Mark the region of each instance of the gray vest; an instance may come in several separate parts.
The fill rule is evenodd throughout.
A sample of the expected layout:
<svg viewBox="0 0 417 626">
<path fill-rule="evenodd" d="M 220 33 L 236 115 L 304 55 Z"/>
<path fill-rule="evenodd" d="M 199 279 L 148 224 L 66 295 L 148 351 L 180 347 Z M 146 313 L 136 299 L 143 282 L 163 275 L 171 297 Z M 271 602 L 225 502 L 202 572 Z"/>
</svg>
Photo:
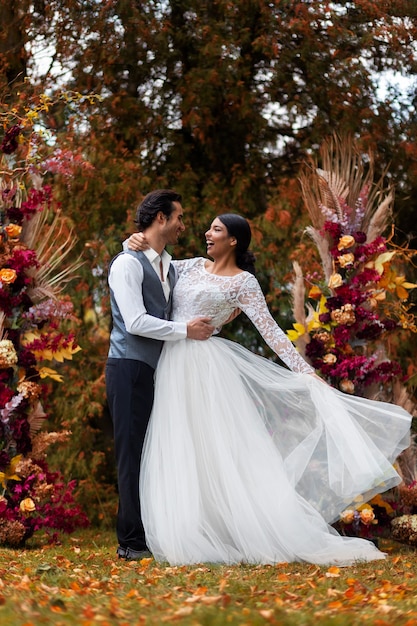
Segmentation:
<svg viewBox="0 0 417 626">
<path fill-rule="evenodd" d="M 113 326 L 110 337 L 109 358 L 116 358 L 141 360 L 155 369 L 162 349 L 163 341 L 132 334 L 127 331 L 112 290 L 110 288 L 110 298 L 113 322 Z M 127 250 L 119 254 L 132 254 L 142 265 L 144 275 L 142 289 L 144 304 L 148 314 L 161 319 L 170 320 L 172 305 L 172 290 L 176 280 L 175 270 L 171 264 L 168 274 L 171 288 L 169 300 L 166 300 L 160 280 L 147 257 L 141 252 Z"/>
</svg>

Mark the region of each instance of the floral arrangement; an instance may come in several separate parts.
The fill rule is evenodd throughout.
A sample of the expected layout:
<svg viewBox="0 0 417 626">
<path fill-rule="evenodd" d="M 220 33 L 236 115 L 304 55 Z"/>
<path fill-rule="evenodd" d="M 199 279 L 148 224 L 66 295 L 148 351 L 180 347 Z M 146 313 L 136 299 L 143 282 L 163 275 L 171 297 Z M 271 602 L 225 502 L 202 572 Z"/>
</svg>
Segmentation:
<svg viewBox="0 0 417 626">
<path fill-rule="evenodd" d="M 397 513 L 398 502 L 393 493 L 384 497 L 380 494 L 376 495 L 370 502 L 358 504 L 355 508 L 350 508 L 345 510 L 341 513 L 337 528 L 343 534 L 365 537 L 372 537 L 376 535 L 386 535 L 390 533 L 390 523 Z"/>
<path fill-rule="evenodd" d="M 342 524 L 346 527 L 352 526 L 355 531 L 355 534 L 363 534 L 360 530 L 360 526 L 367 528 L 371 525 L 375 525 L 379 522 L 377 521 L 373 507 L 368 503 L 360 506 L 356 509 L 347 509 L 341 513 L 340 520 Z"/>
<path fill-rule="evenodd" d="M 401 542 L 406 543 L 413 546 L 417 546 L 417 515 L 406 514 L 393 519 L 391 523 L 392 530 L 392 534 L 393 538 Z"/>
<path fill-rule="evenodd" d="M 320 153 L 321 167 L 315 162 L 306 167 L 301 176 L 302 193 L 311 222 L 306 231 L 317 247 L 320 259 L 318 269 L 304 277 L 300 265 L 294 264 L 293 312 L 295 321 L 287 336 L 328 383 L 344 392 L 397 403 L 413 414 L 416 405 L 405 387 L 401 365 L 387 353 L 388 338 L 396 334 L 417 333 L 417 326 L 410 302 L 410 293 L 417 285 L 408 281 L 403 270 L 411 265 L 416 251 L 395 245 L 393 241 L 392 212 L 393 192 L 374 182 L 372 154 L 363 155 L 356 144 L 348 138 L 333 137 L 323 143 Z M 357 506 L 344 511 L 336 526 L 341 533 L 370 537 L 393 532 L 392 522 L 400 515 L 412 513 L 417 505 L 417 447 L 415 442 L 398 458 L 396 468 L 404 480 L 401 485 L 368 503 L 359 500 Z"/>
<path fill-rule="evenodd" d="M 408 301 L 409 291 L 417 285 L 406 280 L 401 268 L 413 258 L 414 251 L 393 245 L 392 238 L 383 235 L 391 219 L 392 192 L 383 193 L 380 185 L 373 184 L 372 159 L 366 176 L 360 153 L 352 144 L 332 139 L 322 147 L 323 169 L 316 168 L 305 171 L 301 180 L 304 198 L 312 223 L 307 230 L 317 246 L 322 266 L 322 274 L 317 272 L 306 276 L 306 282 L 310 284 L 308 292 L 299 265 L 295 264 L 295 281 L 293 294 L 295 323 L 287 334 L 313 366 L 329 383 L 347 393 L 370 395 L 401 375 L 400 364 L 386 356 L 384 343 L 387 335 L 400 329 L 417 333 L 417 326 Z"/>
<path fill-rule="evenodd" d="M 72 278 L 80 263 L 62 265 L 74 244 L 73 233 L 59 208 L 54 207 L 52 188 L 43 184 L 42 175 L 47 168 L 40 156 L 39 140 L 33 127 L 41 111 L 47 110 L 50 103 L 45 97 L 35 110 L 29 109 L 17 119 L 16 111 L 0 114 L 5 132 L 1 143 L 0 202 L 0 500 L 0 545 L 21 546 L 36 530 L 45 529 L 54 537 L 57 530 L 72 532 L 76 527 L 88 525 L 87 517 L 74 500 L 75 481 L 66 482 L 60 473 L 49 469 L 47 461 L 47 451 L 50 444 L 63 442 L 70 436 L 69 432 L 46 432 L 43 428 L 48 416 L 44 410 L 51 380 L 62 381 L 62 374 L 56 369 L 57 365 L 72 357 L 80 348 L 70 327 L 74 319 L 72 302 L 61 293 L 66 282 Z M 56 170 L 59 154 L 50 161 Z"/>
</svg>

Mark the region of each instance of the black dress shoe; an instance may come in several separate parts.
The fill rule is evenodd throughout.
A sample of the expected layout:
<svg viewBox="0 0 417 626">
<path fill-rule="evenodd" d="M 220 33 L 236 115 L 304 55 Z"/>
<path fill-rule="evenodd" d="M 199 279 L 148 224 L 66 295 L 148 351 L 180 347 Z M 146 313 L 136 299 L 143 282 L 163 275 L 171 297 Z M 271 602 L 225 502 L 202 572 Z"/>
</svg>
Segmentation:
<svg viewBox="0 0 417 626">
<path fill-rule="evenodd" d="M 127 560 L 140 560 L 146 558 L 152 558 L 152 555 L 153 556 L 149 550 L 142 550 L 138 551 L 130 548 L 129 547 L 125 549 L 125 553 L 124 558 Z"/>
<path fill-rule="evenodd" d="M 126 549 L 119 545 L 116 552 L 118 556 L 119 560 L 121 558 L 125 558 L 126 556 Z"/>
<path fill-rule="evenodd" d="M 138 551 L 128 547 L 126 548 L 119 545 L 116 551 L 119 559 L 134 560 L 140 560 L 144 558 L 153 558 L 151 553 L 148 549 Z"/>
</svg>

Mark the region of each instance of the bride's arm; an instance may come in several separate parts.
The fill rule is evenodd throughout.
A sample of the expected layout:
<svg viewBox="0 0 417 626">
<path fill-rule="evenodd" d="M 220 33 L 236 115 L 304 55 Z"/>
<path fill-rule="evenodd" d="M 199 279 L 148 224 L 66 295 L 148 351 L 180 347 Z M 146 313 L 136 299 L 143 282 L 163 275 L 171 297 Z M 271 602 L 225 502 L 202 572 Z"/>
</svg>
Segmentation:
<svg viewBox="0 0 417 626">
<path fill-rule="evenodd" d="M 123 242 L 123 250 L 130 249 L 136 251 L 143 251 L 149 248 L 146 238 L 145 234 L 141 232 L 133 233 L 128 239 Z M 172 265 L 173 264 L 178 275 L 180 275 L 184 268 L 188 266 L 193 260 L 187 259 L 181 260 L 171 260 Z M 227 324 L 234 320 L 240 313 L 240 309 L 236 308 L 231 314 L 224 324 Z M 220 332 L 221 328 L 215 329 L 215 333 Z"/>
<path fill-rule="evenodd" d="M 147 242 L 145 234 L 141 232 L 137 232 L 132 234 L 129 238 L 123 241 L 122 245 L 124 250 L 129 249 L 135 251 L 144 251 L 150 248 Z M 178 260 L 172 259 L 170 263 L 174 266 L 178 276 L 190 261 L 190 259 Z"/>
<path fill-rule="evenodd" d="M 237 299 L 239 305 L 255 326 L 262 336 L 265 341 L 270 347 L 292 371 L 300 373 L 306 373 L 315 374 L 315 370 L 307 362 L 297 351 L 282 329 L 277 325 L 270 312 L 260 286 L 257 280 L 254 276 L 250 276 L 245 282 L 239 292 Z"/>
</svg>

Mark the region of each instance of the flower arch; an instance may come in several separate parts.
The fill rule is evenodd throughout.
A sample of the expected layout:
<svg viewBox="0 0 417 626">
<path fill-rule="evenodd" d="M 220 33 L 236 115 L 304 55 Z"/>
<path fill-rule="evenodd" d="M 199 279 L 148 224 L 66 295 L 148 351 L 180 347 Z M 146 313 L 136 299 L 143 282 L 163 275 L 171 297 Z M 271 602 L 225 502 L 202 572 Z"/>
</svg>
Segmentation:
<svg viewBox="0 0 417 626">
<path fill-rule="evenodd" d="M 53 188 L 43 183 L 43 175 L 48 171 L 48 161 L 41 154 L 42 137 L 35 125 L 51 104 L 48 96 L 42 96 L 35 107 L 29 106 L 19 115 L 15 109 L 0 112 L 4 133 L 0 148 L 0 455 L 0 545 L 20 546 L 39 529 L 47 530 L 53 538 L 57 531 L 72 532 L 75 528 L 89 524 L 87 517 L 74 500 L 75 480 L 68 481 L 59 473 L 48 468 L 47 451 L 51 444 L 62 444 L 72 434 L 68 431 L 48 432 L 46 428 L 48 415 L 44 408 L 52 385 L 64 381 L 60 365 L 79 351 L 74 331 L 75 318 L 71 300 L 63 294 L 66 283 L 75 277 L 82 260 L 68 261 L 76 240 L 71 226 L 53 196 Z M 55 167 L 60 150 L 53 149 L 55 156 L 51 162 Z M 65 169 L 69 174 L 68 155 L 66 151 Z"/>
</svg>

